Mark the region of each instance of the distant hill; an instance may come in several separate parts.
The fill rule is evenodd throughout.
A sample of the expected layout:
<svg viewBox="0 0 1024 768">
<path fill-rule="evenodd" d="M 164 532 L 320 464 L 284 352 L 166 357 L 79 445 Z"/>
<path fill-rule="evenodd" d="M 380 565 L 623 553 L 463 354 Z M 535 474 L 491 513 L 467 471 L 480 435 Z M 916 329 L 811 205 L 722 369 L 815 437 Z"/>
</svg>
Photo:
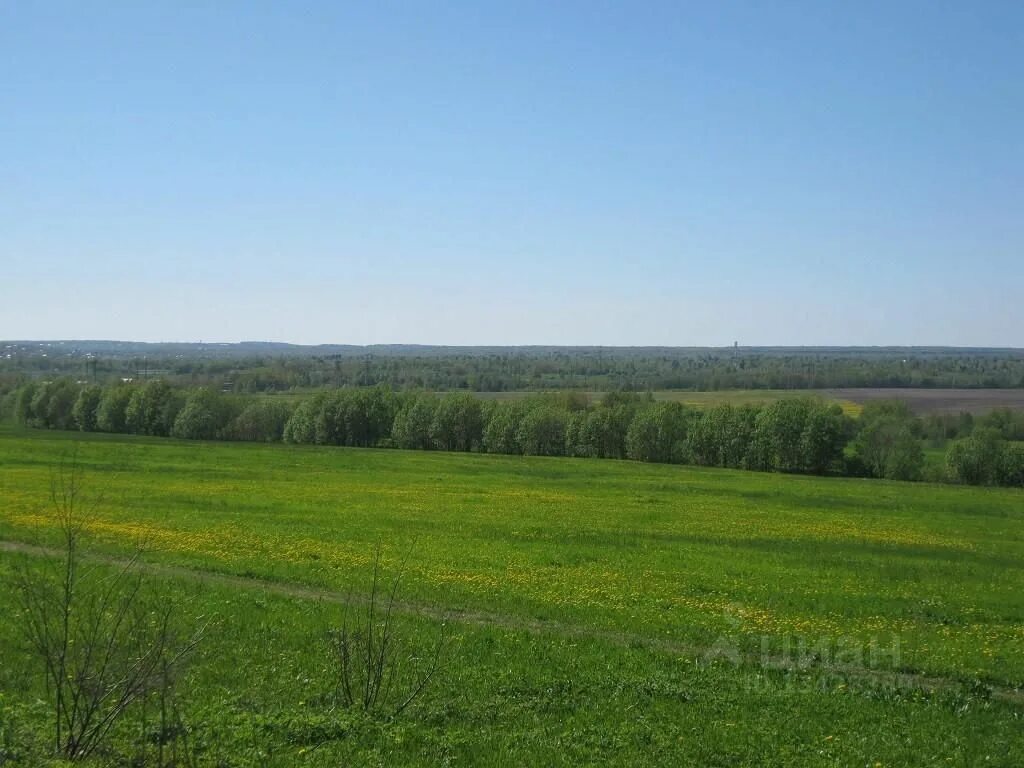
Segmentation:
<svg viewBox="0 0 1024 768">
<path fill-rule="evenodd" d="M 585 346 L 533 345 L 509 346 L 466 346 L 399 344 L 356 345 L 343 344 L 304 345 L 266 341 L 245 341 L 232 343 L 180 342 L 146 342 L 114 340 L 0 340 L 0 350 L 7 353 L 48 354 L 52 356 L 100 356 L 110 358 L 131 358 L 144 356 L 173 358 L 177 357 L 219 359 L 276 356 L 319 357 L 349 357 L 372 356 L 390 357 L 509 356 L 607 355 L 617 357 L 644 357 L 657 356 L 688 357 L 705 355 L 740 354 L 747 356 L 814 356 L 860 358 L 939 357 L 955 356 L 1024 357 L 1024 348 L 916 346 L 765 346 L 761 347 Z"/>
</svg>

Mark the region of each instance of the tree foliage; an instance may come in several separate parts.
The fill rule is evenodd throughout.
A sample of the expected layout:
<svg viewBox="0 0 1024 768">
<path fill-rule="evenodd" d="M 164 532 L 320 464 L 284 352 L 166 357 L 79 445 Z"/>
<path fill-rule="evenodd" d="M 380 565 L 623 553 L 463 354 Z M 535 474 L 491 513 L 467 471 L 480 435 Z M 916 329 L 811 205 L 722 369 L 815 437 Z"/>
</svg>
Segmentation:
<svg viewBox="0 0 1024 768">
<path fill-rule="evenodd" d="M 191 392 L 175 419 L 171 431 L 172 436 L 185 439 L 208 440 L 224 437 L 226 428 L 235 415 L 234 405 L 218 392 L 202 387 Z"/>
<path fill-rule="evenodd" d="M 873 477 L 902 480 L 920 480 L 924 465 L 924 455 L 919 437 L 920 425 L 903 402 L 880 402 L 867 405 L 860 418 L 859 430 L 852 444 L 854 461 L 866 474 Z"/>
<path fill-rule="evenodd" d="M 838 404 L 811 397 L 782 398 L 763 406 L 721 404 L 701 411 L 632 392 L 613 391 L 594 404 L 578 393 L 544 394 L 508 400 L 483 401 L 466 392 L 438 395 L 422 391 L 396 393 L 382 386 L 321 391 L 297 400 L 227 395 L 208 387 L 181 389 L 159 379 L 140 384 L 86 385 L 65 378 L 47 382 L 21 382 L 4 392 L 4 403 L 17 421 L 33 427 L 131 433 L 195 439 L 223 439 L 293 443 L 596 458 L 627 458 L 644 462 L 683 463 L 751 470 L 819 474 L 838 473 L 902 480 L 920 480 L 924 466 L 923 443 L 969 433 L 951 444 L 946 460 L 949 478 L 963 483 L 1021 485 L 1022 465 L 1019 436 L 1024 417 L 1013 411 L 996 411 L 979 418 L 917 418 L 903 402 L 878 401 L 867 405 L 856 421 L 846 416 Z"/>
<path fill-rule="evenodd" d="M 158 436 L 167 436 L 171 434 L 177 416 L 184 403 L 184 397 L 180 391 L 172 389 L 168 383 L 162 380 L 154 380 L 134 389 L 125 409 L 125 422 L 127 430 L 136 434 Z"/>
<path fill-rule="evenodd" d="M 98 410 L 103 394 L 102 387 L 91 385 L 81 389 L 72 410 L 73 421 L 81 431 L 92 432 L 97 430 L 98 416 Z"/>
<path fill-rule="evenodd" d="M 409 449 L 428 450 L 435 448 L 432 431 L 438 403 L 437 399 L 433 394 L 425 393 L 406 397 L 396 414 L 392 430 L 392 437 L 396 447 Z"/>
<path fill-rule="evenodd" d="M 126 416 L 127 407 L 133 395 L 133 390 L 126 385 L 116 384 L 105 388 L 97 409 L 96 425 L 97 431 L 116 433 L 126 432 L 128 423 Z"/>
<path fill-rule="evenodd" d="M 952 443 L 946 455 L 947 468 L 954 480 L 971 485 L 998 485 L 1005 476 L 1012 477 L 1015 473 L 1014 468 L 1009 465 L 1013 463 L 1013 458 L 1008 459 L 1004 441 L 998 431 L 992 428 L 975 429 L 971 436 Z"/>
<path fill-rule="evenodd" d="M 283 440 L 284 432 L 293 410 L 287 402 L 261 398 L 244 406 L 225 431 L 225 437 L 234 440 L 258 442 L 278 442 Z"/>
<path fill-rule="evenodd" d="M 431 432 L 435 444 L 442 450 L 455 451 L 469 451 L 479 447 L 482 441 L 483 429 L 482 407 L 479 399 L 468 393 L 453 393 L 441 397 L 435 412 Z"/>
</svg>

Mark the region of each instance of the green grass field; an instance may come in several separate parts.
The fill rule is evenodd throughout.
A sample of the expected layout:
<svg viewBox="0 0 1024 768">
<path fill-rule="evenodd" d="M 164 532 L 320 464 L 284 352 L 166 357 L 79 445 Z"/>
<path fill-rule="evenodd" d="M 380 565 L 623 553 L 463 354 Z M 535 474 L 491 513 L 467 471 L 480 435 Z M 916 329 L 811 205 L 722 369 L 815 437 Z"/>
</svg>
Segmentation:
<svg viewBox="0 0 1024 768">
<path fill-rule="evenodd" d="M 115 558 L 144 539 L 150 578 L 187 616 L 213 618 L 213 628 L 189 674 L 187 712 L 204 765 L 466 764 L 807 765 L 1020 765 L 1024 763 L 1024 498 L 1020 491 L 765 474 L 596 460 L 214 443 L 0 430 L 0 541 L 53 543 L 46 502 L 52 468 L 74 446 L 98 503 L 94 547 Z M 417 642 L 430 644 L 444 615 L 453 638 L 445 672 L 414 706 L 395 722 L 336 711 L 325 705 L 324 634 L 339 618 L 343 596 L 365 589 L 377 544 L 390 574 L 411 549 L 401 598 L 404 629 Z M 33 766 L 42 722 L 38 674 L 20 660 L 0 667 L 0 749 Z M 21 659 L 14 620 L 0 624 L 2 659 Z M 0 551 L 0 569 L 32 555 Z M 0 607 L 11 605 L 9 584 Z"/>
</svg>

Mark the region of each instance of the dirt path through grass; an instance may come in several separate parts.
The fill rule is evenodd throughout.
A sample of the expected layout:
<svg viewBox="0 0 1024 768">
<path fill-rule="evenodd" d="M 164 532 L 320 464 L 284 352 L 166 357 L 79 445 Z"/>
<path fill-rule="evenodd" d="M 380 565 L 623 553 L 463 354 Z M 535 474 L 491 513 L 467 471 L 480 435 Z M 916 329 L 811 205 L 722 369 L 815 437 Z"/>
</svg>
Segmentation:
<svg viewBox="0 0 1024 768">
<path fill-rule="evenodd" d="M 476 610 L 451 610 L 428 604 L 396 601 L 393 609 L 404 614 L 471 625 L 608 642 L 623 647 L 638 647 L 696 660 L 714 660 L 719 649 L 715 646 L 702 646 L 649 637 L 638 633 L 604 630 L 553 620 L 501 614 Z M 283 597 L 345 605 L 365 603 L 365 597 L 336 591 L 318 589 L 297 584 L 144 561 L 134 563 L 141 573 L 251 591 L 255 590 Z M 896 689 L 947 690 L 962 686 L 965 682 L 955 678 L 935 676 L 903 671 L 893 672 L 855 665 L 820 662 L 802 665 L 784 656 L 769 657 L 748 654 L 729 657 L 744 667 L 798 670 L 830 674 Z M 42 557 L 59 555 L 61 551 L 18 541 L 0 540 L 0 552 Z M 1024 690 L 990 686 L 992 697 L 1019 706 L 1024 706 Z M 122 567 L 131 561 L 127 558 L 92 553 L 88 560 Z"/>
</svg>

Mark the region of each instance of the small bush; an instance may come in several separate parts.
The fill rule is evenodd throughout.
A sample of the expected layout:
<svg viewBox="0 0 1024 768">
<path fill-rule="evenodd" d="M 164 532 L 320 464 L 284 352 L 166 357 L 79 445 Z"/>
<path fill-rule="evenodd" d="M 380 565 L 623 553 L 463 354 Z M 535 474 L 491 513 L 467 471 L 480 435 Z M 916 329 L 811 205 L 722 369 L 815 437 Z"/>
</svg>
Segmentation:
<svg viewBox="0 0 1024 768">
<path fill-rule="evenodd" d="M 381 577 L 381 556 L 379 547 L 375 555 L 370 595 L 364 606 L 357 610 L 347 610 L 341 627 L 330 633 L 331 662 L 334 678 L 336 700 L 345 707 L 397 717 L 423 692 L 440 668 L 446 645 L 445 626 L 443 622 L 436 643 L 424 656 L 420 656 L 403 633 L 396 619 L 395 613 L 404 564 L 386 592 Z"/>
</svg>

